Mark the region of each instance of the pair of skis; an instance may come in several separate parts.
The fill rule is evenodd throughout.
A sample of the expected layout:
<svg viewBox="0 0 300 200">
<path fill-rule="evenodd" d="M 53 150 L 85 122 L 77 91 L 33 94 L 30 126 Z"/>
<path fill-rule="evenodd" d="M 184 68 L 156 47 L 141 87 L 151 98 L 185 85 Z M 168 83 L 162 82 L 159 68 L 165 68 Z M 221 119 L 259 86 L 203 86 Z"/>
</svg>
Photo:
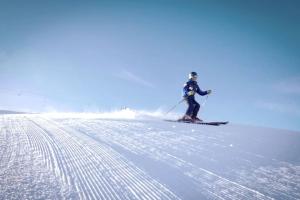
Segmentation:
<svg viewBox="0 0 300 200">
<path fill-rule="evenodd" d="M 194 124 L 207 125 L 219 126 L 220 125 L 225 125 L 229 123 L 228 121 L 215 121 L 211 122 L 199 121 L 189 120 L 180 119 L 176 120 L 166 120 L 164 121 L 173 122 L 190 123 Z M 184 98 L 180 101 L 169 110 L 166 113 L 166 115 L 171 111 L 174 109 L 181 103 L 186 99 Z M 208 95 L 205 100 L 201 105 L 201 106 L 205 106 L 203 105 L 205 104 L 208 97 Z"/>
<path fill-rule="evenodd" d="M 228 121 L 222 122 L 215 121 L 213 122 L 197 121 L 185 120 L 180 119 L 178 120 L 166 120 L 164 121 L 173 122 L 188 123 L 194 124 L 207 125 L 217 126 L 221 125 L 225 125 L 229 123 Z"/>
</svg>

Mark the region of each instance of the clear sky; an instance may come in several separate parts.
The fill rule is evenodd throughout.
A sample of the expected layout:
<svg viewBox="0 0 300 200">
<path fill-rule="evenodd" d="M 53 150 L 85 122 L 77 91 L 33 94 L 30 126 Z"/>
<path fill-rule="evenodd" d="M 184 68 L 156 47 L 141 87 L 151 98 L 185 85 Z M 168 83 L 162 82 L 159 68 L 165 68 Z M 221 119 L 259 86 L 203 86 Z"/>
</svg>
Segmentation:
<svg viewBox="0 0 300 200">
<path fill-rule="evenodd" d="M 230 122 L 300 130 L 300 1 L 285 0 L 217 1 L 212 0 L 202 1 L 167 0 L 131 1 L 68 1 L 62 0 L 28 1 L 0 0 L 0 109 L 39 111 L 55 110 L 62 111 L 79 111 L 110 110 L 125 106 L 135 109 L 152 110 L 161 109 L 166 110 L 178 102 L 181 98 L 182 87 L 191 70 L 199 73 L 199 83 L 201 90 L 212 89 L 213 93 L 208 99 L 200 114 L 203 119 L 229 120 Z M 185 107 L 183 103 L 175 111 L 184 113 Z M 198 97 L 199 102 L 203 102 L 204 97 Z"/>
</svg>

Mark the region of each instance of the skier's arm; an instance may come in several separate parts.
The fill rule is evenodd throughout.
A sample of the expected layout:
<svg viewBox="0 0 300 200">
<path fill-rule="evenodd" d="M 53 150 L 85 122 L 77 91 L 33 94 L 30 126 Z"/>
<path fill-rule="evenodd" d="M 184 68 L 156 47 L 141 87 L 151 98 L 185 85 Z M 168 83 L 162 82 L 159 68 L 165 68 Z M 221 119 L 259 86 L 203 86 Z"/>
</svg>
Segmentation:
<svg viewBox="0 0 300 200">
<path fill-rule="evenodd" d="M 198 85 L 197 86 L 197 91 L 196 91 L 199 95 L 204 96 L 208 94 L 208 91 L 202 91 Z"/>
</svg>

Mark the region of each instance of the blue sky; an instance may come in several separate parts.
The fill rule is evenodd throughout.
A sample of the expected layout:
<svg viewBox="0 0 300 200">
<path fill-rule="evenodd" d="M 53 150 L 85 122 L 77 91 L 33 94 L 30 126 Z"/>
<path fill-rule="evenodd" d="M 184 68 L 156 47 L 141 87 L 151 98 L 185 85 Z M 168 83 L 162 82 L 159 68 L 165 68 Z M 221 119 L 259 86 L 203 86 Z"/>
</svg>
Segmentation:
<svg viewBox="0 0 300 200">
<path fill-rule="evenodd" d="M 205 119 L 228 120 L 232 122 L 300 130 L 300 26 L 300 1 L 273 1 L 269 0 L 235 1 L 183 1 L 179 0 L 143 1 L 5 1 L 1 0 L 0 8 L 0 109 L 43 111 L 55 109 L 61 111 L 79 111 L 110 110 L 125 106 L 135 109 L 152 110 L 161 109 L 166 110 L 180 100 L 182 87 L 190 71 L 197 71 L 199 75 L 199 85 L 203 90 L 212 89 L 213 93 L 201 111 L 201 117 Z M 185 107 L 183 103 L 175 111 L 184 113 Z M 198 97 L 199 102 L 203 102 L 204 98 Z"/>
</svg>

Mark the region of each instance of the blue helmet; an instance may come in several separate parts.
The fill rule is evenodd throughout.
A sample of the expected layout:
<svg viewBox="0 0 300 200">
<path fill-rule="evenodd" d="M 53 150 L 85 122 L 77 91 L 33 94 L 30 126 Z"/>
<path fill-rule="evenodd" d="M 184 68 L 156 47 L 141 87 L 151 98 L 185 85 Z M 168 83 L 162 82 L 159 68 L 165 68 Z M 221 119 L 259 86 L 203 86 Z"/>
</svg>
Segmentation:
<svg viewBox="0 0 300 200">
<path fill-rule="evenodd" d="M 195 72 L 191 72 L 189 75 L 189 79 L 193 79 L 191 78 L 197 77 L 197 73 Z"/>
</svg>

